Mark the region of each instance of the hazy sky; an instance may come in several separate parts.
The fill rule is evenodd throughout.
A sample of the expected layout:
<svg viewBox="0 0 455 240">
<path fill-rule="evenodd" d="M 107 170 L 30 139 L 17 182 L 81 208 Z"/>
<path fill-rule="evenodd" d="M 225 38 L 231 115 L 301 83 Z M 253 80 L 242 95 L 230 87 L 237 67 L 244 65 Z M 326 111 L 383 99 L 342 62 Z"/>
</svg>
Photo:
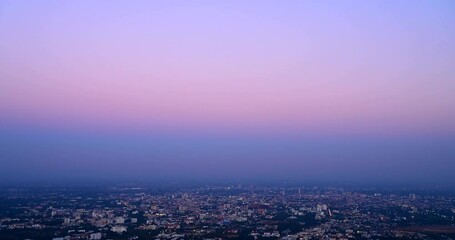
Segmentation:
<svg viewBox="0 0 455 240">
<path fill-rule="evenodd" d="M 455 183 L 455 36 L 455 1 L 166 1 L 0 1 L 0 181 L 112 179 L 184 179 L 235 180 L 262 179 L 350 182 L 437 182 Z"/>
</svg>

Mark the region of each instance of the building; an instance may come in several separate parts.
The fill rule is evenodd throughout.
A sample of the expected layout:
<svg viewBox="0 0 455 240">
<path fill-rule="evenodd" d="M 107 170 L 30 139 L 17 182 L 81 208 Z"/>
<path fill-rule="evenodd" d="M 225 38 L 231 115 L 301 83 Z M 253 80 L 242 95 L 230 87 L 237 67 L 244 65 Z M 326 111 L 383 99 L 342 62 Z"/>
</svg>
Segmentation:
<svg viewBox="0 0 455 240">
<path fill-rule="evenodd" d="M 127 227 L 125 226 L 120 226 L 116 225 L 118 226 L 113 226 L 111 229 L 112 232 L 115 232 L 120 234 L 127 231 Z"/>
<path fill-rule="evenodd" d="M 90 235 L 90 240 L 100 240 L 102 238 L 102 234 L 100 233 L 93 233 L 91 234 Z"/>
<path fill-rule="evenodd" d="M 115 223 L 118 224 L 124 224 L 125 220 L 123 217 L 118 217 L 115 219 Z"/>
</svg>

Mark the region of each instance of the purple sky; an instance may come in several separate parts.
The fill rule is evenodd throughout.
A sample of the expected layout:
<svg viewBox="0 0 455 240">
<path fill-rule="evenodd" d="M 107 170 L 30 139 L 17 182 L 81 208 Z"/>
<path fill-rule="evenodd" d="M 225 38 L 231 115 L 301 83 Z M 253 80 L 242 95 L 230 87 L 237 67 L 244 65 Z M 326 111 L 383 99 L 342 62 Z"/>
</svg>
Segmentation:
<svg viewBox="0 0 455 240">
<path fill-rule="evenodd" d="M 420 182 L 454 182 L 455 160 L 455 3 L 450 1 L 128 1 L 0 1 L 0 180 L 35 179 L 132 178 L 151 179 L 167 178 L 327 180 L 341 182 L 363 181 Z"/>
</svg>

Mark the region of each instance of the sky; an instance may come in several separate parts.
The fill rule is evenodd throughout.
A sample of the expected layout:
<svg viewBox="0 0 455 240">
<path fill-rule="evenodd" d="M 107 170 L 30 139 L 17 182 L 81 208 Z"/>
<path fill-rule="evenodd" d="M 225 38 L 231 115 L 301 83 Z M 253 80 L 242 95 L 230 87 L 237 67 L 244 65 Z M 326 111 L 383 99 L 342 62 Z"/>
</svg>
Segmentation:
<svg viewBox="0 0 455 240">
<path fill-rule="evenodd" d="M 354 183 L 455 183 L 455 13 L 455 2 L 449 1 L 177 1 L 0 1 L 0 181 L 7 182 L 128 180 L 283 181 Z"/>
</svg>

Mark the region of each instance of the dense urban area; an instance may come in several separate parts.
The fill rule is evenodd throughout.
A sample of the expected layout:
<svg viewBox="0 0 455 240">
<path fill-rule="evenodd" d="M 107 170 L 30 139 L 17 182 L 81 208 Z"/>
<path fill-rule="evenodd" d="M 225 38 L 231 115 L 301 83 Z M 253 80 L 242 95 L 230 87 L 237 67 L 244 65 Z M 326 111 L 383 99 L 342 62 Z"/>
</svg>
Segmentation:
<svg viewBox="0 0 455 240">
<path fill-rule="evenodd" d="M 300 186 L 263 186 L 243 184 L 211 186 L 207 185 L 191 186 L 180 186 L 176 184 L 169 184 L 152 187 L 139 185 L 124 185 L 113 187 L 50 187 L 44 188 L 22 187 L 5 187 L 0 189 L 0 239 L 51 239 L 55 240 L 88 239 L 92 240 L 107 239 L 274 239 L 455 239 L 455 195 L 451 188 L 440 188 L 429 191 L 419 188 L 388 190 L 377 188 L 355 188 Z"/>
</svg>

